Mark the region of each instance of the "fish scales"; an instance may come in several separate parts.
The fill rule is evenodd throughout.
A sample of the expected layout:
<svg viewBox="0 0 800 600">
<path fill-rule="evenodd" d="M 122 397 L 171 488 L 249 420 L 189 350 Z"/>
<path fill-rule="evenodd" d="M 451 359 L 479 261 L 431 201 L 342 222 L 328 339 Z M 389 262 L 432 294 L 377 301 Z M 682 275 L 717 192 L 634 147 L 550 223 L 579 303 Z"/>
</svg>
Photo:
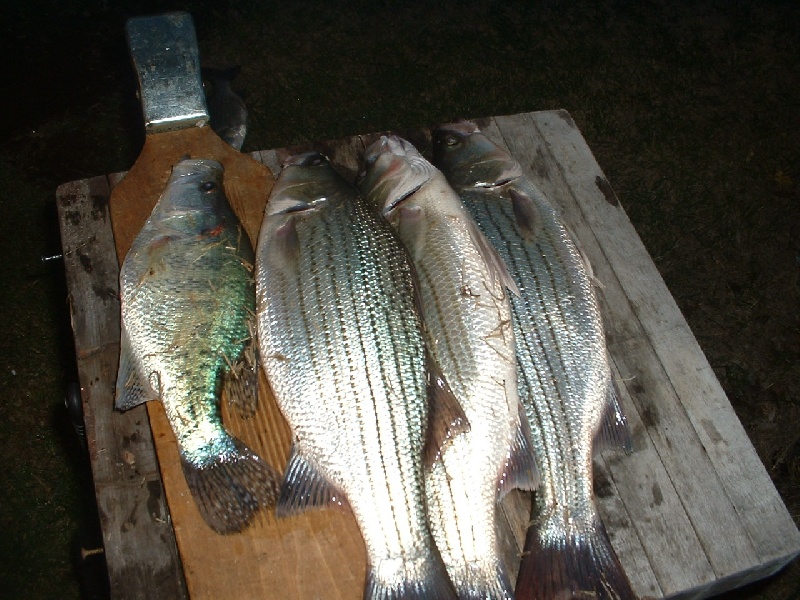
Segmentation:
<svg viewBox="0 0 800 600">
<path fill-rule="evenodd" d="M 568 275 L 579 271 L 581 258 L 565 241 L 567 234 L 554 219 L 553 229 L 537 232 L 538 242 L 517 248 L 507 254 L 509 268 L 518 275 L 520 297 L 511 300 L 515 318 L 513 322 L 520 352 L 520 363 L 533 364 L 534 369 L 520 367 L 518 371 L 523 383 L 519 390 L 527 399 L 528 415 L 536 420 L 532 435 L 539 450 L 537 457 L 552 476 L 543 479 L 537 492 L 546 505 L 573 506 L 581 512 L 571 512 L 572 518 L 592 516 L 588 501 L 591 497 L 591 477 L 585 466 L 586 456 L 581 457 L 581 446 L 591 446 L 594 425 L 600 418 L 610 374 L 602 357 L 605 351 L 596 302 L 585 277 Z M 486 234 L 493 243 L 507 247 L 514 244 L 514 237 L 508 235 L 516 221 L 511 205 L 488 201 L 477 194 L 464 194 L 465 205 L 477 216 L 478 222 L 487 224 Z M 582 403 L 575 402 L 574 398 L 586 398 Z"/>
<path fill-rule="evenodd" d="M 160 399 L 177 441 L 184 474 L 201 514 L 211 527 L 222 534 L 240 530 L 251 520 L 254 511 L 275 501 L 278 474 L 249 448 L 226 432 L 220 417 L 220 391 L 225 387 L 229 399 L 249 415 L 257 400 L 257 376 L 250 320 L 255 310 L 255 290 L 252 276 L 253 250 L 222 190 L 222 165 L 212 160 L 184 160 L 176 165 L 165 190 L 129 250 L 120 271 L 122 329 L 120 366 L 116 389 L 116 407 L 125 410 L 146 401 Z"/>
<path fill-rule="evenodd" d="M 508 463 L 519 460 L 514 444 L 521 426 L 510 306 L 505 288 L 508 283 L 516 289 L 500 260 L 483 238 L 453 190 L 447 184 L 442 174 L 426 161 L 410 143 L 395 136 L 382 137 L 366 150 L 366 167 L 359 186 L 395 228 L 410 254 L 420 281 L 420 293 L 431 352 L 470 423 L 470 431 L 455 437 L 425 475 L 429 519 L 434 536 L 460 598 L 509 598 L 514 594 L 498 554 L 496 530 L 496 506 L 501 479 L 507 479 Z M 534 479 L 530 442 L 526 440 L 529 486 Z"/>
<path fill-rule="evenodd" d="M 274 187 L 260 235 L 257 264 L 259 333 L 264 366 L 281 409 L 293 429 L 293 448 L 278 514 L 287 514 L 315 505 L 349 503 L 364 537 L 369 562 L 365 598 L 454 598 L 453 593 L 425 521 L 422 475 L 422 459 L 428 423 L 426 358 L 413 274 L 406 255 L 393 232 L 319 154 L 290 158 Z"/>
<path fill-rule="evenodd" d="M 614 393 L 598 305 L 592 287 L 590 268 L 552 206 L 523 174 L 518 163 L 468 122 L 443 126 L 434 132 L 434 161 L 443 170 L 484 233 L 499 252 L 519 286 L 520 295 L 511 299 L 518 365 L 519 394 L 526 409 L 542 481 L 535 495 L 535 509 L 515 590 L 518 600 L 591 594 L 600 598 L 631 598 L 635 597 L 595 509 L 592 485 L 592 456 L 594 449 L 614 445 L 629 448 L 630 434 Z"/>
</svg>

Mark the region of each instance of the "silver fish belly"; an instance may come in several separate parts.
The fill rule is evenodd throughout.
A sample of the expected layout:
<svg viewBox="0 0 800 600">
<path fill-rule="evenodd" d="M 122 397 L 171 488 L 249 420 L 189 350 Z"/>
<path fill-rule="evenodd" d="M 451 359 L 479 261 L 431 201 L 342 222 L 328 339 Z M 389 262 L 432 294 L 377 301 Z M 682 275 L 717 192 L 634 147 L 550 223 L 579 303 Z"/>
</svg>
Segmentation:
<svg viewBox="0 0 800 600">
<path fill-rule="evenodd" d="M 315 505 L 350 504 L 366 544 L 368 564 L 364 598 L 455 598 L 424 517 L 423 459 L 429 420 L 426 359 L 413 275 L 406 254 L 393 232 L 319 153 L 296 156 L 285 163 L 268 202 L 257 249 L 257 306 L 259 341 L 264 368 L 281 409 L 293 430 L 293 447 L 277 509 L 280 517 Z"/>
<path fill-rule="evenodd" d="M 432 355 L 470 422 L 470 431 L 456 436 L 426 474 L 426 489 L 429 523 L 459 598 L 513 598 L 512 586 L 498 553 L 495 518 L 498 495 L 514 487 L 533 488 L 536 476 L 528 434 L 523 432 L 517 387 L 516 360 L 507 287 L 517 290 L 502 261 L 480 231 L 442 175 L 406 141 L 393 136 L 382 138 L 365 151 L 366 170 L 359 186 L 395 228 L 411 256 L 419 279 L 423 311 Z"/>
<path fill-rule="evenodd" d="M 222 166 L 211 160 L 184 160 L 175 166 L 168 185 L 130 249 L 121 267 L 120 280 L 122 329 L 120 367 L 116 388 L 116 407 L 125 410 L 146 401 L 160 398 L 177 441 L 184 474 L 202 516 L 215 531 L 225 533 L 242 530 L 258 508 L 273 503 L 277 495 L 278 474 L 246 445 L 229 434 L 222 425 L 219 403 L 221 388 L 227 389 L 230 398 L 251 407 L 256 403 L 257 379 L 251 321 L 255 306 L 255 291 L 252 276 L 253 250 L 222 190 Z"/>
<path fill-rule="evenodd" d="M 606 445 L 630 446 L 630 437 L 612 385 L 601 319 L 587 263 L 551 205 L 525 176 L 517 162 L 467 122 L 440 127 L 434 134 L 435 160 L 459 194 L 476 221 L 504 259 L 520 290 L 520 295 L 511 299 L 517 351 L 520 396 L 527 412 L 541 477 L 535 500 L 536 510 L 516 586 L 517 599 L 546 598 L 589 594 L 601 598 L 631 598 L 635 597 L 596 512 L 592 486 L 592 457 L 595 447 Z"/>
</svg>

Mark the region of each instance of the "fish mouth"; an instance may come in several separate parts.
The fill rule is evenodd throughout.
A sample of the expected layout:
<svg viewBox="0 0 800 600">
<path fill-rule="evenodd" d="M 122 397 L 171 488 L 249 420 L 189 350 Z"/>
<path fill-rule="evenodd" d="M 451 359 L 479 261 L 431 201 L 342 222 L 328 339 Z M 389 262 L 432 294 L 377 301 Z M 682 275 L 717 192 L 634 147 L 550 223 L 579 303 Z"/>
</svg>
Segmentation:
<svg viewBox="0 0 800 600">
<path fill-rule="evenodd" d="M 303 153 L 290 156 L 284 160 L 281 166 L 284 168 L 291 166 L 300 166 L 309 167 L 320 166 L 329 162 L 329 160 L 322 152 L 313 151 Z"/>
<path fill-rule="evenodd" d="M 380 156 L 387 154 L 400 158 L 404 158 L 409 159 L 419 154 L 417 150 L 407 141 L 395 135 L 381 135 L 379 139 L 374 142 L 365 150 L 364 157 L 364 162 L 367 168 L 371 166 L 377 161 Z"/>
<path fill-rule="evenodd" d="M 197 158 L 190 158 L 189 155 L 185 155 L 173 166 L 172 175 L 173 178 L 180 178 L 209 172 L 223 174 L 224 168 L 221 163 L 213 159 Z"/>
</svg>

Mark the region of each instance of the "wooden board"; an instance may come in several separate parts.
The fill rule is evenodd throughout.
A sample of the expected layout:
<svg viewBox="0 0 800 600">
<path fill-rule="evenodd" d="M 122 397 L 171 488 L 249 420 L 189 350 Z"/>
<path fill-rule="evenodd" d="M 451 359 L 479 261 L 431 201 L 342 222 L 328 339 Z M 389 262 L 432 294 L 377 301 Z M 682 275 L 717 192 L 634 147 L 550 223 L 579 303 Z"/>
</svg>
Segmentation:
<svg viewBox="0 0 800 600">
<path fill-rule="evenodd" d="M 508 148 L 559 209 L 593 263 L 615 375 L 633 431 L 634 453 L 630 456 L 608 452 L 594 462 L 599 510 L 636 593 L 646 598 L 710 596 L 772 574 L 800 553 L 800 536 L 688 326 L 571 117 L 563 110 L 480 119 L 478 124 L 495 141 Z M 206 527 L 194 506 L 180 470 L 175 442 L 159 404 L 151 403 L 149 413 L 161 476 L 157 472 L 143 419 L 110 411 L 118 351 L 119 308 L 116 293 L 117 267 L 105 200 L 117 179 L 106 177 L 67 184 L 58 190 L 62 232 L 97 495 L 102 508 L 106 553 L 115 597 L 360 599 L 363 588 L 365 549 L 350 514 L 329 509 L 278 521 L 266 512 L 245 533 L 219 536 Z M 258 415 L 247 422 L 224 410 L 227 426 L 278 468 L 284 467 L 288 452 L 288 430 L 264 384 Z M 355 175 L 363 150 L 374 134 L 294 148 L 256 152 L 252 156 L 276 174 L 284 156 L 312 148 L 324 151 L 346 176 Z M 513 573 L 529 510 L 529 496 L 515 492 L 502 504 L 506 558 Z M 428 131 L 400 132 L 424 151 L 431 140 Z M 249 232 L 257 231 L 261 216 L 252 210 L 242 216 Z"/>
</svg>

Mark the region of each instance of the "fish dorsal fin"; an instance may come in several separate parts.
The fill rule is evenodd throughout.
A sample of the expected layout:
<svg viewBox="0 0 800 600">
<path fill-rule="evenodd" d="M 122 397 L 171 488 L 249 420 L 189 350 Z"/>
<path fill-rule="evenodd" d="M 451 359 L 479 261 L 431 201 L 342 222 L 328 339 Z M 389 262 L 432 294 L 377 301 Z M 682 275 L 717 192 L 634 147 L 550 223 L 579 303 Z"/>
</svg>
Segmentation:
<svg viewBox="0 0 800 600">
<path fill-rule="evenodd" d="M 115 398 L 115 409 L 122 411 L 126 411 L 148 401 L 158 399 L 147 379 L 142 376 L 130 344 L 130 340 L 123 321 L 121 328 L 120 349 L 120 358 Z"/>
<path fill-rule="evenodd" d="M 509 272 L 505 262 L 468 213 L 464 209 L 465 220 L 469 234 L 474 246 L 477 250 L 488 269 L 491 277 L 491 283 L 494 284 L 497 279 L 510 291 L 518 297 L 520 292 L 516 282 Z"/>
<path fill-rule="evenodd" d="M 258 356 L 254 316 L 249 314 L 247 322 L 249 336 L 239 357 L 233 363 L 226 357 L 227 367 L 224 376 L 224 388 L 228 402 L 237 408 L 238 412 L 245 418 L 249 418 L 254 415 L 258 404 L 258 389 L 259 385 Z"/>
<path fill-rule="evenodd" d="M 333 484 L 311 464 L 298 448 L 296 440 L 292 447 L 291 453 L 284 476 L 276 509 L 276 516 L 280 518 L 300 513 L 309 508 L 335 506 L 341 507 L 347 504 L 347 500 L 341 490 Z"/>
<path fill-rule="evenodd" d="M 615 381 L 611 380 L 608 386 L 606 402 L 603 417 L 599 428 L 595 435 L 593 443 L 593 453 L 596 455 L 608 449 L 621 449 L 627 454 L 632 453 L 632 437 L 627 419 L 620 405 Z"/>
<path fill-rule="evenodd" d="M 469 422 L 461 406 L 434 360 L 428 355 L 428 390 L 429 414 L 428 431 L 424 456 L 426 465 L 430 466 L 438 460 L 455 437 L 470 430 Z"/>
<path fill-rule="evenodd" d="M 519 421 L 514 439 L 505 465 L 498 482 L 499 497 L 502 498 L 513 489 L 532 491 L 538 488 L 540 481 L 540 476 L 533 448 L 529 423 L 522 402 L 518 403 Z"/>
</svg>

